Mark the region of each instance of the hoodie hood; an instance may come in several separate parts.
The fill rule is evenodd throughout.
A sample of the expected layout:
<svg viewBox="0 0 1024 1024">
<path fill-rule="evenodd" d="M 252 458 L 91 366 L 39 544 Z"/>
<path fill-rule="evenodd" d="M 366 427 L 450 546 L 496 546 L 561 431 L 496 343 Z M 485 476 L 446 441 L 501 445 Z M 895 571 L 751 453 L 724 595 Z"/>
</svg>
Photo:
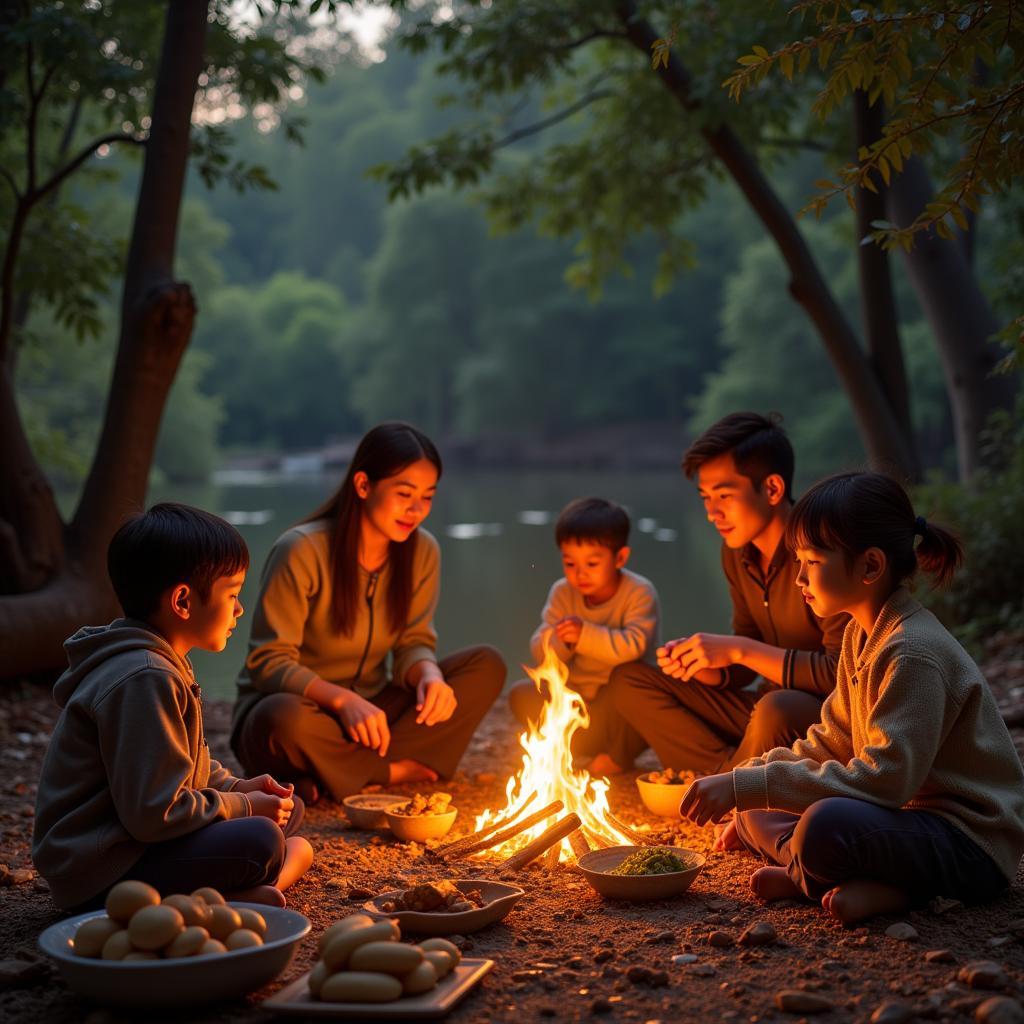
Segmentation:
<svg viewBox="0 0 1024 1024">
<path fill-rule="evenodd" d="M 84 678 L 103 664 L 130 652 L 148 650 L 166 660 L 187 679 L 194 680 L 194 675 L 190 661 L 176 654 L 166 639 L 145 622 L 124 618 L 115 620 L 108 625 L 83 627 L 65 641 L 64 646 L 70 667 L 60 676 L 54 687 L 53 696 L 59 707 L 64 708 Z"/>
</svg>

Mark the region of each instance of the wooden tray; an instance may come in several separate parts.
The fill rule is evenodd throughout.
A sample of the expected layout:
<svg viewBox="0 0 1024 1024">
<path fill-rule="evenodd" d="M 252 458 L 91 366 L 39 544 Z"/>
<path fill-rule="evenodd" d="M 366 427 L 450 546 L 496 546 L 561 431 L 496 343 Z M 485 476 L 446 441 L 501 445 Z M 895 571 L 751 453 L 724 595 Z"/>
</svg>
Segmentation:
<svg viewBox="0 0 1024 1024">
<path fill-rule="evenodd" d="M 417 996 L 407 996 L 389 1003 L 377 1003 L 323 1002 L 313 999 L 308 989 L 308 972 L 264 1001 L 261 1007 L 276 1014 L 315 1018 L 384 1020 L 412 1019 L 417 1020 L 439 1019 L 447 1015 L 460 1000 L 492 970 L 495 962 L 489 959 L 466 958 L 431 991 Z"/>
</svg>

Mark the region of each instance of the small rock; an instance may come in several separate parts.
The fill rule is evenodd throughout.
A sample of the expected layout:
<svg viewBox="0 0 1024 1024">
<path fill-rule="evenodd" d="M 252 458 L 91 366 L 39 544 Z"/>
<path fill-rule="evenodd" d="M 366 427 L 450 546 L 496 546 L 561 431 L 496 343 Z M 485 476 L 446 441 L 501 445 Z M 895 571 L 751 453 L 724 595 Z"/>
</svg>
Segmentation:
<svg viewBox="0 0 1024 1024">
<path fill-rule="evenodd" d="M 568 958 L 565 962 L 565 967 L 566 967 L 572 970 L 581 970 L 586 966 L 586 962 L 583 957 L 579 955 Z"/>
<path fill-rule="evenodd" d="M 626 975 L 629 981 L 635 985 L 643 985 L 651 987 L 663 987 L 668 985 L 669 981 L 667 972 L 662 970 L 654 970 L 641 965 L 632 965 L 627 970 Z"/>
<path fill-rule="evenodd" d="M 738 941 L 740 945 L 749 946 L 761 946 L 771 944 L 777 937 L 776 928 L 768 921 L 758 921 L 747 927 L 741 934 Z"/>
<path fill-rule="evenodd" d="M 591 1005 L 591 1013 L 597 1015 L 608 1013 L 612 1010 L 612 1005 L 608 999 L 602 996 L 595 999 Z"/>
<path fill-rule="evenodd" d="M 735 940 L 733 936 L 726 931 L 716 930 L 709 933 L 706 940 L 709 945 L 722 948 L 729 947 L 735 944 Z"/>
<path fill-rule="evenodd" d="M 612 964 L 605 964 L 601 972 L 601 976 L 607 978 L 619 977 L 622 973 L 621 969 Z"/>
<path fill-rule="evenodd" d="M 928 909 L 931 913 L 939 915 L 955 910 L 963 906 L 961 901 L 940 896 L 936 896 L 928 903 Z"/>
<path fill-rule="evenodd" d="M 791 1013 L 814 1014 L 828 1011 L 834 1008 L 832 1001 L 823 996 L 800 990 L 782 990 L 776 994 L 775 999 L 776 1006 L 782 1011 Z"/>
<path fill-rule="evenodd" d="M 913 926 L 906 922 L 897 922 L 886 929 L 885 933 L 888 937 L 902 941 L 909 942 L 913 942 L 919 940 L 919 933 Z"/>
<path fill-rule="evenodd" d="M 599 949 L 594 952 L 593 957 L 595 963 L 604 963 L 614 958 L 616 954 L 613 950 L 607 949 Z"/>
<path fill-rule="evenodd" d="M 648 944 L 671 943 L 676 942 L 676 936 L 674 932 L 667 930 L 648 936 L 645 940 Z"/>
<path fill-rule="evenodd" d="M 446 938 L 460 949 L 460 950 L 464 948 L 467 942 L 467 937 L 457 933 L 446 936 Z"/>
<path fill-rule="evenodd" d="M 914 1014 L 912 1008 L 900 1002 L 894 1001 L 886 1001 L 878 1006 L 870 1017 L 871 1024 L 905 1024 L 913 1018 Z"/>
<path fill-rule="evenodd" d="M 31 869 L 24 868 L 20 869 L 16 869 L 11 873 L 12 883 L 16 885 L 25 884 L 32 881 L 35 877 L 35 872 Z"/>
<path fill-rule="evenodd" d="M 988 946 L 992 948 L 1000 948 L 1014 941 L 1014 937 L 1010 935 L 1001 935 L 988 938 Z"/>
<path fill-rule="evenodd" d="M 372 898 L 374 894 L 371 890 L 361 886 L 352 886 L 348 892 L 348 899 L 353 900 L 366 900 Z"/>
<path fill-rule="evenodd" d="M 958 980 L 972 988 L 999 989 L 1006 987 L 1007 977 L 1001 965 L 992 961 L 972 961 L 962 967 L 958 973 Z"/>
<path fill-rule="evenodd" d="M 717 971 L 713 965 L 700 963 L 690 965 L 688 974 L 698 977 L 712 977 L 716 975 Z"/>
<path fill-rule="evenodd" d="M 698 957 L 693 954 L 688 953 L 684 954 L 678 954 L 672 957 L 672 961 L 674 965 L 679 966 L 695 963 L 698 961 Z"/>
<path fill-rule="evenodd" d="M 951 951 L 942 949 L 927 951 L 924 955 L 925 960 L 930 963 L 950 963 L 954 962 L 954 957 Z"/>
<path fill-rule="evenodd" d="M 325 880 L 324 885 L 326 888 L 333 889 L 345 889 L 347 890 L 352 886 L 349 880 L 343 877 L 332 877 Z"/>
<path fill-rule="evenodd" d="M 38 961 L 19 960 L 0 960 L 0 991 L 31 985 L 37 983 L 49 975 L 49 969 L 46 964 Z"/>
<path fill-rule="evenodd" d="M 975 1011 L 975 1021 L 979 1024 L 1024 1024 L 1024 1009 L 1017 1000 L 1002 996 L 996 996 L 988 999 L 978 1005 Z"/>
</svg>

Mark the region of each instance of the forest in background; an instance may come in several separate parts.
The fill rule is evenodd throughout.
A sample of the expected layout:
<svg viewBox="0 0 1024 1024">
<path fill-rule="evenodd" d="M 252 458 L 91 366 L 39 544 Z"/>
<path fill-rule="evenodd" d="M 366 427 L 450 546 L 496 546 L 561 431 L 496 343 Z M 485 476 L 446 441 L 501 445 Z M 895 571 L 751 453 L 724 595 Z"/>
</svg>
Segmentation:
<svg viewBox="0 0 1024 1024">
<path fill-rule="evenodd" d="M 732 184 L 720 180 L 682 226 L 693 245 L 693 263 L 659 289 L 656 240 L 641 237 L 630 245 L 631 274 L 612 274 L 599 290 L 572 282 L 573 244 L 525 228 L 497 235 L 472 191 L 433 190 L 389 205 L 384 185 L 367 177 L 367 170 L 452 125 L 461 115 L 441 102 L 448 86 L 436 77 L 434 60 L 391 47 L 379 63 L 353 55 L 340 61 L 323 84 L 309 83 L 301 108 L 305 143 L 299 146 L 283 132 L 264 132 L 250 119 L 229 126 L 239 159 L 265 167 L 277 190 L 236 193 L 224 183 L 208 191 L 192 172 L 184 208 L 177 272 L 192 283 L 200 309 L 195 336 L 172 391 L 161 431 L 154 471 L 168 481 L 201 481 L 229 454 L 304 450 L 357 434 L 383 418 L 409 418 L 452 448 L 515 435 L 547 441 L 600 430 L 603 443 L 616 444 L 613 428 L 639 424 L 681 446 L 701 426 L 738 407 L 781 411 L 793 438 L 805 482 L 840 466 L 863 465 L 864 454 L 847 398 L 805 314 L 788 296 L 784 263 Z M 16 384 L 33 446 L 58 487 L 74 488 L 86 470 L 97 436 L 112 360 L 116 298 L 101 300 L 99 340 L 80 340 L 42 307 L 32 317 Z M 930 333 L 898 262 L 893 262 L 914 419 L 925 464 L 946 471 L 954 468 L 949 411 Z M 1010 194 L 983 206 L 976 230 L 976 264 L 1000 315 L 1008 320 L 1021 293 L 1012 256 L 1021 236 L 1021 200 Z M 129 226 L 139 163 L 119 153 L 75 187 L 74 198 L 103 233 L 123 238 Z M 857 275 L 851 223 L 838 207 L 821 220 L 800 223 L 851 321 L 857 322 Z M 828 164 L 812 149 L 778 157 L 772 177 L 791 209 L 801 206 Z M 526 140 L 501 156 L 507 163 L 529 162 L 536 140 Z M 570 121 L 554 130 L 570 137 Z"/>
</svg>

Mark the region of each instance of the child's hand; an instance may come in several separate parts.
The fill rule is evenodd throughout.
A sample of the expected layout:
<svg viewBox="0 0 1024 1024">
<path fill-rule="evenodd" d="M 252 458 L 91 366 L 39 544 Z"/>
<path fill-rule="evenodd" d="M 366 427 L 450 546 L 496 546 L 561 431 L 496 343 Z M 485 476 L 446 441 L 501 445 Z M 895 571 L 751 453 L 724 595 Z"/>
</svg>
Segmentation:
<svg viewBox="0 0 1024 1024">
<path fill-rule="evenodd" d="M 733 817 L 725 826 L 716 826 L 716 836 L 713 849 L 720 852 L 729 852 L 743 849 L 743 843 L 736 830 L 736 821 Z"/>
<path fill-rule="evenodd" d="M 234 788 L 236 792 L 241 792 L 249 794 L 256 792 L 262 792 L 281 797 L 292 797 L 294 787 L 290 784 L 286 786 L 279 783 L 268 773 L 248 779 L 241 780 Z"/>
<path fill-rule="evenodd" d="M 582 621 L 579 617 L 573 616 L 567 616 L 555 623 L 554 628 L 556 634 L 561 642 L 567 645 L 572 646 L 578 643 L 582 629 Z"/>
<path fill-rule="evenodd" d="M 689 819 L 700 826 L 719 821 L 731 810 L 735 808 L 735 796 L 731 771 L 695 780 L 688 788 L 681 801 L 679 809 L 680 816 Z"/>
<path fill-rule="evenodd" d="M 735 637 L 703 633 L 697 633 L 687 638 L 683 638 L 672 641 L 657 649 L 657 658 L 659 666 L 666 675 L 683 680 L 690 680 L 703 670 L 727 668 L 735 662 L 733 652 L 735 645 Z"/>
<path fill-rule="evenodd" d="M 252 815 L 266 817 L 283 828 L 287 824 L 294 806 L 294 802 L 290 794 L 286 797 L 282 797 L 269 793 L 259 791 L 249 792 L 249 799 L 252 806 Z"/>
</svg>

